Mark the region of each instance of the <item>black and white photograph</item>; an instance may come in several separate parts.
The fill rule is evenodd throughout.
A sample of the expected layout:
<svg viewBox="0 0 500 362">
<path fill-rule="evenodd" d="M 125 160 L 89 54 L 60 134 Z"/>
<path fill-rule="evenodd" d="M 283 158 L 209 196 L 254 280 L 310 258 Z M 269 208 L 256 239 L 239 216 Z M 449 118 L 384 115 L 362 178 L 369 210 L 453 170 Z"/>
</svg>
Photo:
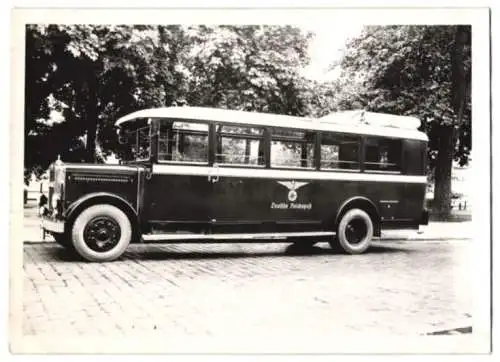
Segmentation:
<svg viewBox="0 0 500 362">
<path fill-rule="evenodd" d="M 408 9 L 289 9 L 187 9 L 121 10 L 18 9 L 12 12 L 12 115 L 10 121 L 10 344 L 12 353 L 323 353 L 488 353 L 491 348 L 491 294 L 489 19 L 488 8 Z"/>
</svg>

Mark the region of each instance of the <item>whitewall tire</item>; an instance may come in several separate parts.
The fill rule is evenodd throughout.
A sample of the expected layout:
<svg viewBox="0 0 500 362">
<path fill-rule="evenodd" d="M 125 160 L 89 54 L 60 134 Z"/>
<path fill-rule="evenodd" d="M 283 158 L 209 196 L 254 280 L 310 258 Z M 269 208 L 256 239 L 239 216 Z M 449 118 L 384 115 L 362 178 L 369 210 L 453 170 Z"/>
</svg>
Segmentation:
<svg viewBox="0 0 500 362">
<path fill-rule="evenodd" d="M 340 247 L 341 250 L 349 254 L 360 254 L 366 251 L 371 244 L 373 238 L 374 230 L 373 223 L 369 215 L 364 210 L 358 209 L 351 209 L 344 214 L 337 228 L 337 234 L 332 242 L 332 247 L 336 248 Z"/>
<path fill-rule="evenodd" d="M 114 206 L 106 204 L 98 204 L 87 208 L 78 215 L 73 224 L 71 232 L 72 242 L 75 249 L 85 260 L 93 262 L 104 262 L 116 260 L 123 254 L 130 243 L 132 236 L 132 226 L 130 221 L 126 214 L 121 210 Z"/>
</svg>

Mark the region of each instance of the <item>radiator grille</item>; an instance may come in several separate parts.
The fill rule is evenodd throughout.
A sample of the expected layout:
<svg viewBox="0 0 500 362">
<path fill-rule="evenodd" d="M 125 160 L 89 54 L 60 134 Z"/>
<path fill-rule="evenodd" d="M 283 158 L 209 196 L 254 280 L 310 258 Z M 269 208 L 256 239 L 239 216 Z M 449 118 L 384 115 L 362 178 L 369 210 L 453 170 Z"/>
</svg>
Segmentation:
<svg viewBox="0 0 500 362">
<path fill-rule="evenodd" d="M 77 175 L 73 176 L 74 181 L 99 183 L 100 182 L 110 182 L 123 183 L 127 183 L 130 181 L 127 177 L 107 176 L 109 175 L 104 176 L 96 175 Z"/>
</svg>

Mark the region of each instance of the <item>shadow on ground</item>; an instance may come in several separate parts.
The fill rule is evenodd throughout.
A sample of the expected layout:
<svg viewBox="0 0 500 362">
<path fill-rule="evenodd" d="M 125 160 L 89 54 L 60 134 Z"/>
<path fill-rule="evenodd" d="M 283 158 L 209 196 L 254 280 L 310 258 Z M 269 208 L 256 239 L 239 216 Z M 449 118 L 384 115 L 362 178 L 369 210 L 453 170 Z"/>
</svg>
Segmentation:
<svg viewBox="0 0 500 362">
<path fill-rule="evenodd" d="M 428 333 L 425 334 L 429 336 L 432 335 L 449 335 L 464 334 L 468 334 L 472 333 L 472 326 L 465 326 L 467 327 L 462 327 L 451 329 L 441 330 Z"/>
<path fill-rule="evenodd" d="M 322 243 L 321 245 L 310 246 L 291 244 L 282 249 L 277 249 L 265 251 L 256 250 L 252 250 L 250 245 L 245 251 L 239 250 L 236 246 L 234 250 L 210 250 L 209 244 L 205 244 L 204 250 L 200 251 L 196 250 L 192 251 L 184 249 L 178 249 L 180 244 L 158 245 L 131 245 L 123 256 L 118 260 L 177 260 L 181 259 L 190 260 L 231 258 L 254 258 L 277 257 L 293 257 L 297 256 L 306 257 L 311 257 L 329 255 L 334 255 L 354 257 L 346 254 L 341 251 L 332 249 L 326 244 Z M 44 243 L 39 245 L 44 245 L 45 251 L 50 257 L 57 260 L 70 262 L 83 260 L 74 252 L 64 248 L 55 243 Z M 377 244 L 371 246 L 362 256 L 373 254 L 394 253 L 404 253 L 406 254 L 415 252 L 418 250 L 406 248 L 402 246 Z"/>
</svg>

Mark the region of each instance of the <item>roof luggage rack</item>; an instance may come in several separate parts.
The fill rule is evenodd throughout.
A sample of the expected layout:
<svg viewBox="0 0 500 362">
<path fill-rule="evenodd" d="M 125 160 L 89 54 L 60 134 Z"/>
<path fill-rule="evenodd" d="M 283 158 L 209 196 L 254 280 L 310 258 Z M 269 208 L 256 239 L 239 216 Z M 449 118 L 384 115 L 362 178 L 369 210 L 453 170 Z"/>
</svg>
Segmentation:
<svg viewBox="0 0 500 362">
<path fill-rule="evenodd" d="M 322 117 L 316 119 L 319 123 L 338 124 L 356 126 L 368 125 L 378 127 L 387 127 L 412 130 L 416 130 L 420 127 L 421 122 L 418 118 L 409 116 L 403 116 L 377 112 L 370 112 L 362 110 L 351 110 L 347 111 L 334 112 Z"/>
</svg>

